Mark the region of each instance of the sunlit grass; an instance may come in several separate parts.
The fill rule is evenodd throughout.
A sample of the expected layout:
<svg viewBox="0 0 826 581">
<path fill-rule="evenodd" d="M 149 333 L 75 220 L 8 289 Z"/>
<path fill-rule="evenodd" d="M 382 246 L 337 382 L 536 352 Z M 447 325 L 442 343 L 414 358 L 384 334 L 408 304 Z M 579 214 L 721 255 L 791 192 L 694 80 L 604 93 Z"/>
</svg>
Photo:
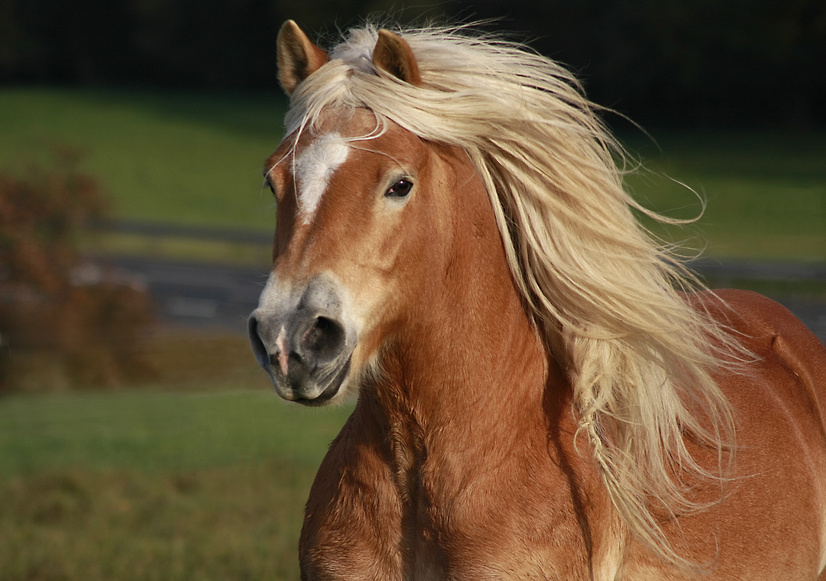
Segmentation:
<svg viewBox="0 0 826 581">
<path fill-rule="evenodd" d="M 280 143 L 285 100 L 278 94 L 244 95 L 216 95 L 196 93 L 164 93 L 100 90 L 4 88 L 0 93 L 0 169 L 21 172 L 30 161 L 50 162 L 49 149 L 56 143 L 78 148 L 87 155 L 82 168 L 102 181 L 112 196 L 115 216 L 123 218 L 187 224 L 216 225 L 265 230 L 273 225 L 273 205 L 269 191 L 262 188 L 262 170 L 265 159 Z"/>
<path fill-rule="evenodd" d="M 329 444 L 351 409 L 310 410 L 285 404 L 269 390 L 237 390 L 223 384 L 193 394 L 142 389 L 107 393 L 61 393 L 0 397 L 0 556 L 0 581 L 28 579 L 99 580 L 297 579 L 297 541 L 305 499 L 315 471 Z"/>
<path fill-rule="evenodd" d="M 297 542 L 304 499 L 313 471 L 287 462 L 269 461 L 221 469 L 185 470 L 155 473 L 124 469 L 99 472 L 75 469 L 63 469 L 0 481 L 0 538 L 0 580 L 93 581 L 181 581 L 253 579 L 298 580 Z"/>
<path fill-rule="evenodd" d="M 311 466 L 317 465 L 348 411 L 344 408 L 314 410 L 286 404 L 269 389 L 237 390 L 225 385 L 213 385 L 212 389 L 195 392 L 159 391 L 144 388 L 110 392 L 76 392 L 7 396 L 0 399 L 0 476 L 7 477 L 68 468 L 83 470 L 133 469 L 149 472 L 192 470 L 258 463 L 275 459 Z"/>
<path fill-rule="evenodd" d="M 110 255 L 151 257 L 160 259 L 258 266 L 268 264 L 271 259 L 271 249 L 269 245 L 251 243 L 233 242 L 217 239 L 170 236 L 151 236 L 131 233 L 110 232 L 103 234 L 97 233 L 81 241 L 81 249 L 89 253 L 103 252 Z"/>
</svg>

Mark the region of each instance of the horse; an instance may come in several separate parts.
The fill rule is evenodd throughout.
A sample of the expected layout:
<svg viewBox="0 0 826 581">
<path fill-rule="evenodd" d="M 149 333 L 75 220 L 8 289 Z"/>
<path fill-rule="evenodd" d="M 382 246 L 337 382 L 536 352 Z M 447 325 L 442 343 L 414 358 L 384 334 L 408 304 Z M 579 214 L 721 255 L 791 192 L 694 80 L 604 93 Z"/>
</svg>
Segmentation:
<svg viewBox="0 0 826 581">
<path fill-rule="evenodd" d="M 355 399 L 354 410 L 323 459 L 310 491 L 299 541 L 302 580 L 563 579 L 567 580 L 826 579 L 826 349 L 787 309 L 752 292 L 706 290 L 676 253 L 642 227 L 635 211 L 647 212 L 625 191 L 622 151 L 573 75 L 556 63 L 518 44 L 457 27 L 388 30 L 370 24 L 350 30 L 329 52 L 316 45 L 292 20 L 277 35 L 279 81 L 290 98 L 285 137 L 263 171 L 277 208 L 272 270 L 248 325 L 253 352 L 281 398 L 311 407 Z"/>
</svg>

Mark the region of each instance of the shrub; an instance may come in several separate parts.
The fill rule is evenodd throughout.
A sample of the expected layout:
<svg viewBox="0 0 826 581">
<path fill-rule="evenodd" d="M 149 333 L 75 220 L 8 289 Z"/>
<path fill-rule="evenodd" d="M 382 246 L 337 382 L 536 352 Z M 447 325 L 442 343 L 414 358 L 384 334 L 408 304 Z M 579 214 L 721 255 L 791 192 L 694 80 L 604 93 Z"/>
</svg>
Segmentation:
<svg viewBox="0 0 826 581">
<path fill-rule="evenodd" d="M 33 166 L 20 177 L 0 172 L 0 342 L 2 349 L 0 360 L 0 390 L 21 389 L 42 389 L 81 386 L 112 386 L 141 371 L 137 342 L 152 318 L 151 303 L 144 289 L 117 277 L 102 267 L 85 261 L 79 250 L 79 242 L 88 221 L 104 219 L 108 208 L 101 184 L 78 169 L 79 155 L 70 148 L 55 149 L 55 163 L 49 168 Z"/>
</svg>

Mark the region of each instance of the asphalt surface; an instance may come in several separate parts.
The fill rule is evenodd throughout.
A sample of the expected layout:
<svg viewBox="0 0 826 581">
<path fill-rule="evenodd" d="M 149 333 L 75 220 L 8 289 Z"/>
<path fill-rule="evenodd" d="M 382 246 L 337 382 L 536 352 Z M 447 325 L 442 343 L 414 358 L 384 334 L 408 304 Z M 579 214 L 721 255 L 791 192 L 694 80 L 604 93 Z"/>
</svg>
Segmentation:
<svg viewBox="0 0 826 581">
<path fill-rule="evenodd" d="M 258 298 L 267 280 L 270 268 L 177 262 L 142 258 L 127 258 L 107 259 L 108 264 L 116 269 L 119 277 L 146 288 L 154 299 L 161 319 L 171 324 L 193 327 L 214 328 L 246 334 L 246 319 L 258 303 Z M 802 292 L 782 291 L 778 294 L 767 293 L 772 298 L 782 303 L 806 323 L 808 327 L 826 344 L 826 300 L 822 295 L 822 285 L 826 285 L 826 265 L 753 262 L 729 262 L 703 261 L 695 264 L 696 269 L 716 288 L 738 286 L 744 281 L 764 281 L 770 283 L 816 283 L 821 289 L 821 298 Z"/>
<path fill-rule="evenodd" d="M 257 307 L 259 296 L 267 280 L 270 268 L 181 262 L 129 257 L 105 260 L 108 265 L 115 268 L 119 279 L 146 289 L 152 297 L 161 320 L 171 324 L 192 327 L 214 328 L 246 334 L 247 319 L 252 311 Z"/>
</svg>

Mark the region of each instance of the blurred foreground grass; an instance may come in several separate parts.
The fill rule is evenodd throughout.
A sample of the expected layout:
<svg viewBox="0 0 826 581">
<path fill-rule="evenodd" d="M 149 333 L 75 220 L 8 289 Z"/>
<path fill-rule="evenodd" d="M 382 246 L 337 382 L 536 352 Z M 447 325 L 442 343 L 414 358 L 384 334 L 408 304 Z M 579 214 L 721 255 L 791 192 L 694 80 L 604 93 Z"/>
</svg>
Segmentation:
<svg viewBox="0 0 826 581">
<path fill-rule="evenodd" d="M 297 579 L 297 540 L 308 487 L 328 444 L 350 412 L 349 408 L 310 410 L 286 405 L 268 390 L 238 391 L 235 386 L 215 384 L 208 390 L 186 393 L 142 389 L 102 393 L 95 391 L 0 397 L 0 580 L 156 580 Z"/>
</svg>

